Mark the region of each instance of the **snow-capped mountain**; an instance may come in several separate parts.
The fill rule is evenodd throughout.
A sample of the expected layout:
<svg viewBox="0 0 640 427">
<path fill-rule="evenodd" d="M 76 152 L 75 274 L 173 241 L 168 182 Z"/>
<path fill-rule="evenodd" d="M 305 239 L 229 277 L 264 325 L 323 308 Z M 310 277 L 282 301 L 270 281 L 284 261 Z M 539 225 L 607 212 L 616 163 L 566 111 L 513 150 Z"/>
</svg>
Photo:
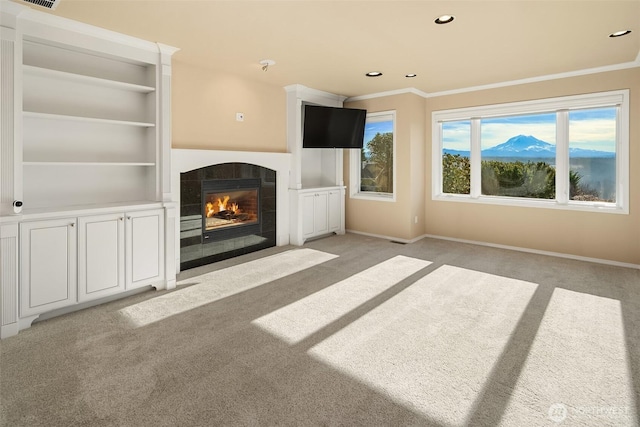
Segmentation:
<svg viewBox="0 0 640 427">
<path fill-rule="evenodd" d="M 494 147 L 482 150 L 482 155 L 488 157 L 533 157 L 538 158 L 555 157 L 556 152 L 555 145 L 545 142 L 532 136 L 519 135 L 509 139 L 505 142 Z"/>
<path fill-rule="evenodd" d="M 519 135 L 509 139 L 505 142 L 496 146 L 482 150 L 482 156 L 489 158 L 512 157 L 529 158 L 555 158 L 556 152 L 556 146 L 529 135 Z M 576 148 L 570 148 L 570 154 L 572 157 L 589 158 L 610 158 L 615 157 L 615 153 L 595 150 L 591 150 Z M 445 149 L 444 154 L 458 154 L 465 157 L 470 156 L 468 151 L 451 150 Z"/>
</svg>

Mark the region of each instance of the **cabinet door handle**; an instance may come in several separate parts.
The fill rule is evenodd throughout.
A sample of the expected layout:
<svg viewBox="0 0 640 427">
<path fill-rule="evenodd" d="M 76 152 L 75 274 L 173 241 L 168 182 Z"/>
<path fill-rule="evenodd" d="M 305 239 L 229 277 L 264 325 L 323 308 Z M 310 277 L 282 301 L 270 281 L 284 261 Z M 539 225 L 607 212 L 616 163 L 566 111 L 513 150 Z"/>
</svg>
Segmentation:
<svg viewBox="0 0 640 427">
<path fill-rule="evenodd" d="M 75 227 L 75 223 L 70 223 L 70 225 L 69 223 L 70 227 Z"/>
<path fill-rule="evenodd" d="M 126 217 L 128 218 L 126 219 L 131 220 L 131 217 L 129 216 Z"/>
</svg>

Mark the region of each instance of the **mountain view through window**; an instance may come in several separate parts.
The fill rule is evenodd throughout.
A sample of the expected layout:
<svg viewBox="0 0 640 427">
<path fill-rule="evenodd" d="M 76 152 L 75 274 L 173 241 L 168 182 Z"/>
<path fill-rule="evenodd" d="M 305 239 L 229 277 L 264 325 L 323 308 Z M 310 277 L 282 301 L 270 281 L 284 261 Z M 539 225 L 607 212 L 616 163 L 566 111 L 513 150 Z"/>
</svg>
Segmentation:
<svg viewBox="0 0 640 427">
<path fill-rule="evenodd" d="M 616 193 L 616 107 L 606 107 L 571 111 L 568 114 L 568 143 L 563 146 L 567 152 L 564 156 L 557 152 L 556 136 L 558 116 L 556 112 L 503 117 L 485 118 L 479 120 L 480 140 L 481 195 L 544 199 L 555 199 L 557 179 L 568 181 L 569 200 L 615 202 Z M 471 120 L 446 122 L 442 124 L 442 175 L 443 193 L 456 194 L 470 194 L 471 182 Z M 568 175 L 556 177 L 557 159 L 568 158 Z"/>
</svg>

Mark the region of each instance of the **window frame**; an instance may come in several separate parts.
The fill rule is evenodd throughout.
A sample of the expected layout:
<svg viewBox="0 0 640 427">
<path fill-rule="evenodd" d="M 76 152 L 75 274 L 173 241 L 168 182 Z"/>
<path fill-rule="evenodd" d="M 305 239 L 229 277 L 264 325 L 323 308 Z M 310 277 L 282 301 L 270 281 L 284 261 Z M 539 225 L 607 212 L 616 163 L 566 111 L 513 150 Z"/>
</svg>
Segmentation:
<svg viewBox="0 0 640 427">
<path fill-rule="evenodd" d="M 350 160 L 350 179 L 349 192 L 350 198 L 376 201 L 391 202 L 395 202 L 397 193 L 397 165 L 396 110 L 389 110 L 388 111 L 372 112 L 367 113 L 366 119 L 387 116 L 391 118 L 393 125 L 393 186 L 392 193 L 361 191 L 361 149 L 352 149 L 349 154 Z"/>
<path fill-rule="evenodd" d="M 625 214 L 629 212 L 629 89 L 500 104 L 436 111 L 432 112 L 432 200 L 543 208 Z M 538 113 L 556 113 L 556 199 L 540 199 L 481 195 L 481 158 L 480 123 L 483 118 L 523 115 Z M 617 106 L 616 122 L 616 203 L 575 201 L 569 200 L 569 111 L 592 108 Z M 442 166 L 443 157 L 442 122 L 467 120 L 471 121 L 470 152 L 471 173 L 470 194 L 457 194 L 443 193 Z"/>
</svg>

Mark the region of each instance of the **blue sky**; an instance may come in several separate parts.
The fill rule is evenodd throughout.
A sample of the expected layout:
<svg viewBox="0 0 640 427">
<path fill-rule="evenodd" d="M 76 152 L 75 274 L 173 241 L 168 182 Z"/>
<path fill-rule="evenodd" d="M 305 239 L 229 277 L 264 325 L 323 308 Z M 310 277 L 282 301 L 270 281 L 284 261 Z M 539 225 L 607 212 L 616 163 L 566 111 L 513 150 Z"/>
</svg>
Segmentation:
<svg viewBox="0 0 640 427">
<path fill-rule="evenodd" d="M 366 147 L 366 143 L 370 141 L 378 133 L 382 133 L 393 132 L 393 121 L 381 121 L 379 122 L 367 122 L 365 126 L 364 142 Z"/>
<path fill-rule="evenodd" d="M 363 147 L 368 154 L 367 143 L 373 139 L 377 133 L 388 133 L 393 132 L 393 120 L 387 121 L 378 121 L 366 122 L 365 127 L 364 139 L 364 143 Z"/>
<path fill-rule="evenodd" d="M 569 123 L 570 147 L 615 152 L 615 123 L 616 111 L 615 107 L 573 111 L 569 112 Z M 482 149 L 490 148 L 505 142 L 510 138 L 519 134 L 530 135 L 554 145 L 556 136 L 555 113 L 546 113 L 544 114 L 528 115 L 483 119 L 481 123 L 481 133 Z M 443 148 L 468 151 L 470 147 L 470 121 L 443 122 Z"/>
</svg>

